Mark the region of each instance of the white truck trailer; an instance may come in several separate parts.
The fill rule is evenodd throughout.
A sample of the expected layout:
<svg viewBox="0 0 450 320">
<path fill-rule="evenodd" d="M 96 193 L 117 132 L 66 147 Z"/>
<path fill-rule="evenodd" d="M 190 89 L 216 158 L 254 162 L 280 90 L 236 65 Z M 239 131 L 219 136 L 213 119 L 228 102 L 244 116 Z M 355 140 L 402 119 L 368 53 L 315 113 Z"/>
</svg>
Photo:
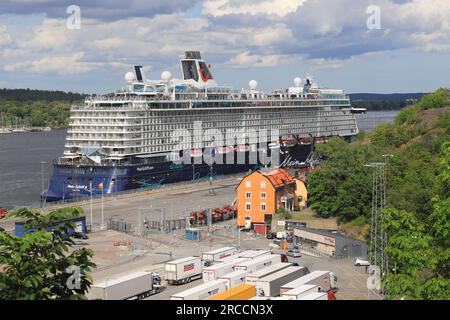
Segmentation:
<svg viewBox="0 0 450 320">
<path fill-rule="evenodd" d="M 265 255 L 254 259 L 237 264 L 234 268 L 236 271 L 241 270 L 249 271 L 250 273 L 255 272 L 266 267 L 276 264 L 281 263 L 281 256 L 276 254 L 268 254 L 270 255 Z"/>
<path fill-rule="evenodd" d="M 303 276 L 306 268 L 304 267 L 292 266 L 274 273 L 260 279 L 256 283 L 257 296 L 264 296 L 275 297 L 280 295 L 280 289 L 283 285 Z"/>
<path fill-rule="evenodd" d="M 335 290 L 337 287 L 337 278 L 333 272 L 327 271 L 314 271 L 300 278 L 288 283 L 284 284 L 281 288 L 281 293 L 285 292 L 298 287 L 305 284 L 311 284 L 319 286 L 319 291 L 323 292 L 327 292 L 331 290 Z"/>
<path fill-rule="evenodd" d="M 279 271 L 289 267 L 293 265 L 292 263 L 276 263 L 276 264 L 263 268 L 257 271 L 250 274 L 246 277 L 246 283 L 256 285 L 256 281 L 264 277 Z"/>
<path fill-rule="evenodd" d="M 243 270 L 238 270 L 218 277 L 219 280 L 225 280 L 226 282 L 227 288 L 228 290 L 240 284 L 245 284 L 246 277 L 249 273 L 249 271 Z"/>
<path fill-rule="evenodd" d="M 268 250 L 247 250 L 237 254 L 238 257 L 242 258 L 246 258 L 255 259 L 262 256 L 266 255 L 270 255 L 272 253 Z"/>
<path fill-rule="evenodd" d="M 297 300 L 328 300 L 328 296 L 327 293 L 323 292 L 313 292 L 301 297 L 301 298 Z"/>
<path fill-rule="evenodd" d="M 203 280 L 205 283 L 209 281 L 216 280 L 217 280 L 218 277 L 235 271 L 234 268 L 237 265 L 245 262 L 250 261 L 250 259 L 244 258 L 238 258 L 233 260 L 219 263 L 204 268 L 202 274 Z"/>
<path fill-rule="evenodd" d="M 227 290 L 226 281 L 224 280 L 214 280 L 186 290 L 173 295 L 170 298 L 170 300 L 205 300 L 211 296 L 218 294 Z"/>
<path fill-rule="evenodd" d="M 285 292 L 281 293 L 282 298 L 283 296 L 291 298 L 293 300 L 298 300 L 302 297 L 309 294 L 310 293 L 319 292 L 319 286 L 315 285 L 310 285 L 306 284 L 308 285 L 302 285 L 296 288 L 289 290 Z"/>
<path fill-rule="evenodd" d="M 191 256 L 191 257 L 182 258 L 165 263 L 166 279 L 170 285 L 177 285 L 187 283 L 202 277 L 202 262 L 200 258 Z"/>
<path fill-rule="evenodd" d="M 138 272 L 132 274 L 120 277 L 111 277 L 102 282 L 94 283 L 91 287 L 88 294 L 88 298 L 92 300 L 102 299 L 103 300 L 126 300 L 135 298 L 142 299 L 159 292 L 161 287 L 161 278 L 157 273 L 151 272 Z"/>
<path fill-rule="evenodd" d="M 212 264 L 216 262 L 220 262 L 224 260 L 237 254 L 238 251 L 236 247 L 224 247 L 222 248 L 216 249 L 211 251 L 205 252 L 202 255 L 202 259 L 204 263 L 208 264 Z"/>
</svg>

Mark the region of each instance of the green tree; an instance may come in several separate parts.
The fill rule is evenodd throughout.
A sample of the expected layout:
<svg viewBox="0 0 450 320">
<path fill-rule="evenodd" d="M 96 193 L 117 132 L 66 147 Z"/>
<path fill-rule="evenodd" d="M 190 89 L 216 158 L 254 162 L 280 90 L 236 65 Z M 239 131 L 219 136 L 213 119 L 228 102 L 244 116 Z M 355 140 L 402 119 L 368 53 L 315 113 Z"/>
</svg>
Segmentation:
<svg viewBox="0 0 450 320">
<path fill-rule="evenodd" d="M 22 238 L 10 235 L 5 232 L 0 232 L 0 264 L 4 270 L 0 274 L 0 299 L 40 300 L 59 299 L 85 299 L 85 294 L 93 281 L 87 273 L 96 266 L 91 260 L 93 254 L 91 250 L 84 248 L 74 250 L 72 247 L 74 243 L 68 236 L 67 231 L 69 227 L 75 227 L 67 222 L 60 222 L 69 217 L 78 216 L 83 212 L 81 208 L 68 208 L 54 211 L 44 215 L 36 211 L 31 211 L 27 209 L 22 209 L 8 214 L 8 218 L 14 217 L 27 220 L 23 230 L 35 230 L 27 233 Z M 46 227 L 55 225 L 52 231 L 47 231 Z M 78 280 L 76 272 L 75 268 L 79 275 Z"/>
</svg>

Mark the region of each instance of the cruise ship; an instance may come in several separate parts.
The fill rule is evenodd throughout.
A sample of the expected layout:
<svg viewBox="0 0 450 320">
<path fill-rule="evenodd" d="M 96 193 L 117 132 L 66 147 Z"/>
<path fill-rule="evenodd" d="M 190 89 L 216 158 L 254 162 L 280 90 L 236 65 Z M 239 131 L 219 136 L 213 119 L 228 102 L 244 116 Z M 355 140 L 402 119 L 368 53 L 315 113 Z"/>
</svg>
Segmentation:
<svg viewBox="0 0 450 320">
<path fill-rule="evenodd" d="M 256 80 L 250 80 L 248 88 L 239 90 L 217 84 L 210 71 L 211 67 L 202 58 L 199 51 L 187 51 L 181 59 L 181 79 L 172 78 L 171 72 L 164 71 L 158 80 L 147 80 L 141 66 L 136 66 L 125 75 L 126 87 L 113 93 L 88 97 L 83 105 L 71 107 L 70 121 L 63 155 L 54 161 L 52 175 L 47 190 L 41 194 L 41 201 L 55 201 L 80 198 L 101 194 L 112 194 L 136 188 L 153 188 L 176 182 L 203 179 L 213 179 L 218 176 L 258 169 L 262 167 L 285 167 L 303 171 L 319 163 L 314 154 L 314 143 L 325 143 L 329 137 L 338 136 L 350 139 L 359 133 L 354 114 L 362 110 L 352 109 L 349 97 L 340 89 L 319 88 L 311 77 L 295 78 L 291 87 L 264 92 L 259 90 Z"/>
</svg>

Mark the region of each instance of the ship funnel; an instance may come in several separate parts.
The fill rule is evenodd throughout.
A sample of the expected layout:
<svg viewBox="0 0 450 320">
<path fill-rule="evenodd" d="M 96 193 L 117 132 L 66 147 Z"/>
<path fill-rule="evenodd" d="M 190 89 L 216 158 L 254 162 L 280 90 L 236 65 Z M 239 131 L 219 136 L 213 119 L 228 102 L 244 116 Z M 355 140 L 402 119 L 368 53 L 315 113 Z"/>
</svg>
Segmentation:
<svg viewBox="0 0 450 320">
<path fill-rule="evenodd" d="M 142 68 L 142 66 L 134 66 L 136 78 L 138 80 L 136 81 L 143 82 L 143 78 L 141 70 Z"/>
</svg>

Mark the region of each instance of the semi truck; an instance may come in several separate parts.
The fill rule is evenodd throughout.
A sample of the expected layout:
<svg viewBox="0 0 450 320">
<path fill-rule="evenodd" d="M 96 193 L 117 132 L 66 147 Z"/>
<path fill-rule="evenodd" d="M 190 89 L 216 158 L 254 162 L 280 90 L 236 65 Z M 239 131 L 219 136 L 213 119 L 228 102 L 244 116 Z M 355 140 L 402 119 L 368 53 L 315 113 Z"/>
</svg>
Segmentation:
<svg viewBox="0 0 450 320">
<path fill-rule="evenodd" d="M 214 280 L 208 282 L 173 295 L 170 298 L 170 300 L 205 300 L 210 297 L 227 290 L 227 288 L 225 280 Z"/>
<path fill-rule="evenodd" d="M 281 293 L 283 293 L 290 290 L 302 286 L 300 285 L 311 284 L 319 286 L 319 291 L 326 292 L 337 289 L 337 278 L 333 272 L 327 271 L 314 271 L 300 278 L 288 283 L 284 284 L 281 288 Z"/>
<path fill-rule="evenodd" d="M 227 258 L 231 257 L 237 254 L 237 250 L 238 251 L 236 247 L 225 247 L 217 249 L 211 251 L 205 252 L 202 255 L 202 259 L 206 265 L 212 265 L 213 263 L 222 261 Z"/>
<path fill-rule="evenodd" d="M 281 262 L 281 258 L 280 255 L 274 254 L 275 255 L 270 254 L 269 255 L 265 255 L 258 258 L 257 258 L 237 264 L 234 268 L 236 271 L 241 270 L 249 271 L 250 273 L 255 272 L 271 265 L 277 264 Z"/>
<path fill-rule="evenodd" d="M 177 285 L 191 282 L 191 281 L 199 279 L 202 277 L 202 262 L 200 258 L 191 256 L 167 262 L 164 267 L 166 274 L 166 279 L 170 285 Z"/>
<path fill-rule="evenodd" d="M 254 284 L 260 279 L 264 277 L 284 269 L 293 265 L 292 263 L 276 263 L 276 264 L 263 268 L 246 276 L 246 283 L 249 284 Z"/>
<path fill-rule="evenodd" d="M 208 267 L 204 268 L 202 274 L 203 280 L 205 283 L 209 281 L 216 280 L 217 280 L 218 277 L 235 271 L 234 267 L 239 264 L 249 261 L 250 261 L 250 259 L 244 258 L 238 258 L 233 260 L 225 262 L 218 263 Z"/>
<path fill-rule="evenodd" d="M 213 296 L 208 299 L 209 300 L 248 300 L 256 296 L 256 289 L 254 285 L 242 284 L 239 285 L 234 287 L 228 290 Z"/>
<path fill-rule="evenodd" d="M 161 278 L 158 273 L 150 272 L 138 272 L 126 276 L 109 278 L 104 281 L 92 284 L 87 297 L 92 300 L 118 300 L 139 299 L 143 299 L 149 296 L 160 292 L 161 284 Z"/>
<path fill-rule="evenodd" d="M 306 284 L 308 285 L 302 285 L 296 288 L 281 293 L 281 296 L 285 296 L 290 298 L 293 300 L 298 300 L 302 297 L 311 293 L 315 292 L 319 292 L 319 286 L 315 285 L 310 285 Z"/>
<path fill-rule="evenodd" d="M 245 284 L 246 278 L 246 277 L 249 273 L 249 271 L 243 270 L 239 270 L 224 275 L 217 278 L 227 281 L 226 282 L 228 290 L 229 289 L 241 284 Z"/>
<path fill-rule="evenodd" d="M 303 276 L 305 273 L 306 267 L 301 267 L 292 266 L 274 273 L 260 279 L 256 282 L 257 294 L 259 296 L 264 296 L 275 297 L 280 295 L 280 290 L 283 285 Z"/>
</svg>

